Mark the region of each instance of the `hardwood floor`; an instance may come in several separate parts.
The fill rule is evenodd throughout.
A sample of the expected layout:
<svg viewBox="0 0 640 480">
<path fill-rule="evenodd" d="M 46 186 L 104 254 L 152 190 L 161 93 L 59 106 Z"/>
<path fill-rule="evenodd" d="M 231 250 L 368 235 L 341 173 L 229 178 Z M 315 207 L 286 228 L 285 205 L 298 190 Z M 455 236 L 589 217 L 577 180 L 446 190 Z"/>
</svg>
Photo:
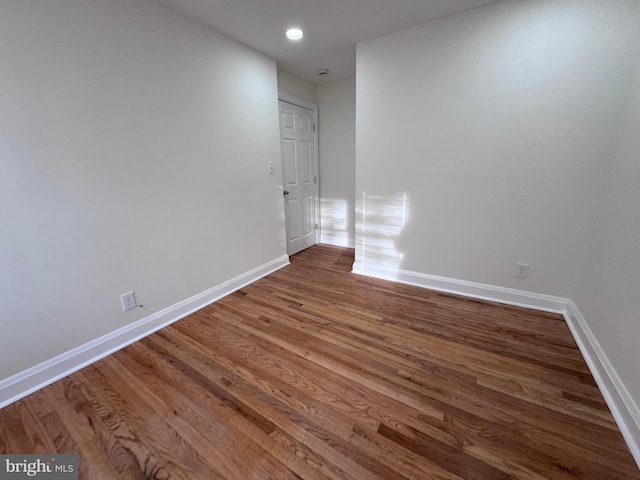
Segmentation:
<svg viewBox="0 0 640 480">
<path fill-rule="evenodd" d="M 79 453 L 81 479 L 324 479 L 640 479 L 640 474 L 561 316 L 479 301 L 350 274 L 353 250 L 317 245 L 293 257 L 289 266 L 152 335 L 0 411 L 0 453 Z"/>
</svg>

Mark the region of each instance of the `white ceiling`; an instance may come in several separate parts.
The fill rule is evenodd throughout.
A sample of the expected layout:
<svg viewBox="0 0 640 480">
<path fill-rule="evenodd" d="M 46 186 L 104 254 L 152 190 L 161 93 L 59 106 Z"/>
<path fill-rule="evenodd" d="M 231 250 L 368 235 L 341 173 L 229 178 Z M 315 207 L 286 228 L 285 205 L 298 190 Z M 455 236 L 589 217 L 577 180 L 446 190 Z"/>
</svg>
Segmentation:
<svg viewBox="0 0 640 480">
<path fill-rule="evenodd" d="M 490 3 L 495 0 L 154 0 L 194 18 L 243 43 L 276 59 L 280 68 L 300 78 L 313 83 L 344 79 L 355 75 L 355 46 L 357 42 L 399 30 Z M 283 32 L 292 25 L 304 29 L 304 38 L 297 42 L 287 41 Z M 318 68 L 330 68 L 330 75 L 321 78 L 315 73 Z"/>
</svg>

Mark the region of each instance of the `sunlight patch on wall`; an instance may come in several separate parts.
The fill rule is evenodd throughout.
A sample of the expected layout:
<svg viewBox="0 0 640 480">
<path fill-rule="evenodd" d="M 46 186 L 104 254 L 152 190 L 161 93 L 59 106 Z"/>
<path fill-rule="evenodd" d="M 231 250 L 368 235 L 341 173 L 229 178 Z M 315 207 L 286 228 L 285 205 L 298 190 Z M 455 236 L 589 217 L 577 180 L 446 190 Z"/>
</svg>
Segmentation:
<svg viewBox="0 0 640 480">
<path fill-rule="evenodd" d="M 356 228 L 357 233 L 356 244 L 356 256 L 353 271 L 357 273 L 362 273 L 375 271 L 378 275 L 395 279 L 400 268 L 403 254 L 397 247 L 398 240 L 407 222 L 409 214 L 409 199 L 406 193 L 389 196 L 369 195 L 363 191 L 357 217 L 359 222 Z"/>
<path fill-rule="evenodd" d="M 349 208 L 347 200 L 341 199 L 321 199 L 321 242 L 333 245 L 348 247 L 353 245 L 349 245 Z"/>
</svg>

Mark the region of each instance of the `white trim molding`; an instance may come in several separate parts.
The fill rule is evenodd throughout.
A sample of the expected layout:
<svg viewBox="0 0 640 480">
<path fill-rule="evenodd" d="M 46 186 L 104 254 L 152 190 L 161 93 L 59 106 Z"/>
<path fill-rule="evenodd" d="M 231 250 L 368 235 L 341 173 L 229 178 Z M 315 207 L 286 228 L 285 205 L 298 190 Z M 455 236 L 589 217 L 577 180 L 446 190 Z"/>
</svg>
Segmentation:
<svg viewBox="0 0 640 480">
<path fill-rule="evenodd" d="M 399 269 L 392 270 L 378 267 L 365 266 L 357 262 L 353 266 L 353 273 L 384 279 L 421 287 L 433 290 L 512 305 L 563 314 L 570 300 L 565 298 L 479 283 Z"/>
<path fill-rule="evenodd" d="M 485 284 L 403 270 L 389 269 L 367 265 L 357 262 L 353 266 L 353 273 L 389 280 L 443 292 L 517 306 L 562 314 L 623 436 L 637 464 L 640 469 L 640 409 L 620 378 L 610 361 L 575 304 L 571 299 L 541 294 Z"/>
<path fill-rule="evenodd" d="M 285 93 L 278 91 L 278 99 L 288 103 L 302 107 L 317 112 L 317 104 L 311 103 L 303 100 L 297 97 L 289 95 Z M 313 121 L 318 121 L 315 117 Z"/>
<path fill-rule="evenodd" d="M 0 408 L 4 407 L 117 351 L 149 335 L 154 332 L 175 322 L 200 309 L 289 264 L 289 257 L 285 255 L 209 289 L 96 339 L 19 373 L 0 381 Z"/>
<path fill-rule="evenodd" d="M 564 314 L 565 319 L 578 346 L 602 394 L 611 411 L 614 418 L 639 468 L 640 468 L 640 409 L 622 381 L 582 315 L 573 301 L 569 301 L 567 310 Z"/>
</svg>

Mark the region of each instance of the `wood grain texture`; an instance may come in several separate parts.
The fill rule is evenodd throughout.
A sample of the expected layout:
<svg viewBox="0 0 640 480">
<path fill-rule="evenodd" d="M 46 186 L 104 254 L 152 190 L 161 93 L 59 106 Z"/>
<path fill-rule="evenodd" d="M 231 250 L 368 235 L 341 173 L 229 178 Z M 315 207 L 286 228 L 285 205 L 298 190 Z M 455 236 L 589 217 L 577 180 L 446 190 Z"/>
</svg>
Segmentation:
<svg viewBox="0 0 640 480">
<path fill-rule="evenodd" d="M 445 294 L 350 274 L 354 250 L 318 245 L 293 256 L 291 265 L 142 340 L 50 386 L 0 410 L 0 453 L 79 453 L 81 478 L 86 479 L 449 479 L 640 479 L 640 474 L 561 316 Z"/>
</svg>

